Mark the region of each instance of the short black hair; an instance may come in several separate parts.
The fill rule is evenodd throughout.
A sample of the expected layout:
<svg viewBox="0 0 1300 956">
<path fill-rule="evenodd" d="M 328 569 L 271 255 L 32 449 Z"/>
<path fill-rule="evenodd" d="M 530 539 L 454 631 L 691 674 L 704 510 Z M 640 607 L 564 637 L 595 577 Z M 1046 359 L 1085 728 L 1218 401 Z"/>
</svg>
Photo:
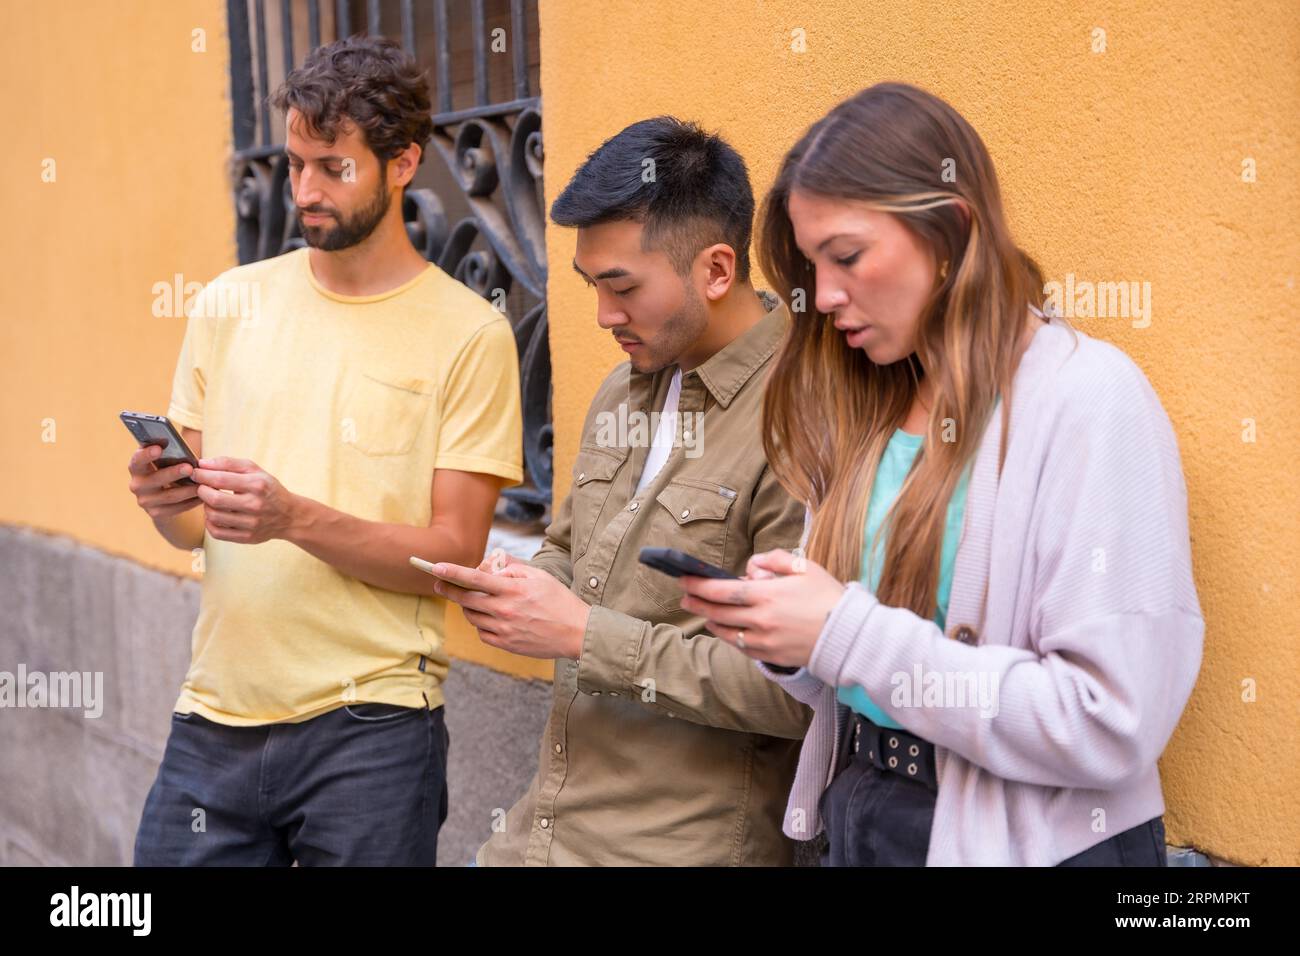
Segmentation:
<svg viewBox="0 0 1300 956">
<path fill-rule="evenodd" d="M 551 219 L 560 226 L 585 227 L 612 221 L 630 220 L 644 223 L 643 249 L 662 248 L 679 274 L 684 275 L 701 249 L 721 241 L 735 250 L 737 279 L 748 283 L 750 271 L 749 253 L 755 204 L 746 166 L 740 155 L 718 135 L 705 132 L 698 125 L 669 116 L 658 116 L 632 124 L 593 150 L 551 206 Z"/>
</svg>

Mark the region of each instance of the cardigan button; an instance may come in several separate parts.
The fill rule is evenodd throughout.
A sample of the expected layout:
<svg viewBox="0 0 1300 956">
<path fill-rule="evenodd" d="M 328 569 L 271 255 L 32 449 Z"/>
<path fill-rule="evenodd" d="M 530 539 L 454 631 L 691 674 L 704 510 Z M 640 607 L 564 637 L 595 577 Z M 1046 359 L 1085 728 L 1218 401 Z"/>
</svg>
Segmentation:
<svg viewBox="0 0 1300 956">
<path fill-rule="evenodd" d="M 966 625 L 961 625 L 956 630 L 953 635 L 956 640 L 967 645 L 975 645 L 978 640 L 976 633 L 972 628 Z"/>
</svg>

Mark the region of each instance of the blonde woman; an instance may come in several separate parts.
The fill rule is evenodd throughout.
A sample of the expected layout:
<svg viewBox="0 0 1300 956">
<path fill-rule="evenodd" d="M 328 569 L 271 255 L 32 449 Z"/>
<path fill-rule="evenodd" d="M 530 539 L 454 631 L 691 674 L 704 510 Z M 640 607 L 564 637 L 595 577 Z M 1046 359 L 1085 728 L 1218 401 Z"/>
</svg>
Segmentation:
<svg viewBox="0 0 1300 956">
<path fill-rule="evenodd" d="M 1043 314 L 1043 276 L 1010 237 L 992 161 L 975 130 L 947 103 L 912 86 L 884 83 L 856 94 L 809 128 L 787 155 L 761 214 L 760 260 L 766 275 L 794 315 L 767 390 L 764 443 L 775 474 L 809 509 L 804 556 L 774 551 L 752 557 L 743 582 L 686 578 L 684 607 L 709 619 L 711 632 L 738 647 L 793 696 L 815 707 L 783 825 L 789 837 L 808 840 L 825 830 L 830 865 L 1164 865 L 1163 798 L 1156 764 L 1190 695 L 1201 659 L 1203 622 L 1192 576 L 1184 479 L 1171 424 L 1142 372 L 1121 351 Z"/>
</svg>

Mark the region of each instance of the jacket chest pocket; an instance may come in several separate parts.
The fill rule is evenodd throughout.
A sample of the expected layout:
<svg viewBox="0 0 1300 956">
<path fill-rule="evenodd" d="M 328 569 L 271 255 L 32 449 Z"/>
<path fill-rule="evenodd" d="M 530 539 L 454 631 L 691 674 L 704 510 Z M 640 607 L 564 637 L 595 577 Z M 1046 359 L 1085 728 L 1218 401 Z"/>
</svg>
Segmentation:
<svg viewBox="0 0 1300 956">
<path fill-rule="evenodd" d="M 402 377 L 382 377 L 362 372 L 354 377 L 345 402 L 340 426 L 342 440 L 369 456 L 405 455 L 411 451 L 432 403 L 433 393 L 432 383 L 425 379 Z"/>
<path fill-rule="evenodd" d="M 656 497 L 656 505 L 640 546 L 674 548 L 694 556 L 706 562 L 724 567 L 728 530 L 728 515 L 735 498 L 723 494 L 719 483 L 689 478 L 678 478 L 667 485 Z M 636 580 L 637 588 L 661 610 L 672 611 L 679 609 L 683 591 L 676 579 L 644 565 L 639 565 Z"/>
<path fill-rule="evenodd" d="M 571 531 L 570 550 L 575 559 L 586 553 L 597 521 L 603 510 L 615 477 L 626 458 L 626 449 L 622 454 L 595 446 L 582 446 L 575 460 L 571 496 Z"/>
</svg>

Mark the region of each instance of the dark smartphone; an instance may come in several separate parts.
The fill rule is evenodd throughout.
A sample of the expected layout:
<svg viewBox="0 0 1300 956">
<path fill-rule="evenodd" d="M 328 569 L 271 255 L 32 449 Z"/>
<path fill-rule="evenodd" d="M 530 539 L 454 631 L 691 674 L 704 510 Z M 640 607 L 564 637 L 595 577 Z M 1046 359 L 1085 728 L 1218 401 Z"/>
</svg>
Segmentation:
<svg viewBox="0 0 1300 956">
<path fill-rule="evenodd" d="M 159 458 L 154 460 L 155 466 L 160 469 L 182 463 L 189 463 L 193 468 L 198 468 L 198 460 L 171 421 L 167 417 L 136 412 L 122 411 L 119 416 L 140 446 L 161 445 L 163 450 Z M 195 484 L 191 478 L 183 477 L 174 482 L 178 484 Z"/>
<path fill-rule="evenodd" d="M 688 575 L 719 579 L 737 579 L 737 575 L 676 549 L 645 547 L 639 553 L 639 559 L 641 563 L 674 577 Z"/>
</svg>

